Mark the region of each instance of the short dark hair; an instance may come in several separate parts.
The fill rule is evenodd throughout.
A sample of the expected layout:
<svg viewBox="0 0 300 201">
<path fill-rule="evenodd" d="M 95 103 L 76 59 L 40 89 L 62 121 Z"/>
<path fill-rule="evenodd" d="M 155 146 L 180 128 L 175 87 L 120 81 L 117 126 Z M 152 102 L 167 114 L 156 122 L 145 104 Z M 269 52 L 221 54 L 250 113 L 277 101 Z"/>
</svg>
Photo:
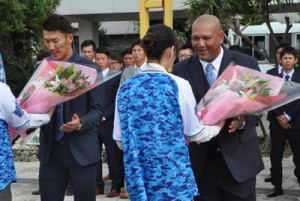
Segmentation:
<svg viewBox="0 0 300 201">
<path fill-rule="evenodd" d="M 145 47 L 141 39 L 139 39 L 137 40 L 132 43 L 131 50 L 135 47 L 133 46 L 137 46 L 135 45 L 141 46 L 144 50 L 145 52 Z"/>
<path fill-rule="evenodd" d="M 92 46 L 93 47 L 93 51 L 97 50 L 96 49 L 96 45 L 94 41 L 89 39 L 86 40 L 81 43 L 81 50 L 85 47 Z"/>
<path fill-rule="evenodd" d="M 176 54 L 177 56 L 178 52 L 178 43 L 175 35 L 171 28 L 163 24 L 158 24 L 151 26 L 148 30 L 142 41 L 144 45 L 146 50 L 147 56 L 149 60 L 156 59 L 160 61 L 165 50 L 170 47 L 175 46 Z"/>
<path fill-rule="evenodd" d="M 117 61 L 119 63 L 123 63 L 122 57 L 118 55 L 114 54 L 113 55 L 112 54 L 110 58 L 113 60 Z"/>
<path fill-rule="evenodd" d="M 275 50 L 275 54 L 279 48 L 283 48 L 291 46 L 287 43 L 280 43 L 280 44 L 276 46 Z"/>
<path fill-rule="evenodd" d="M 191 51 L 194 52 L 194 50 L 192 46 L 191 42 L 186 42 L 186 43 L 182 45 L 179 49 L 180 50 L 189 49 L 193 50 Z"/>
<path fill-rule="evenodd" d="M 233 45 L 228 48 L 229 50 L 242 53 L 247 54 L 244 48 L 238 45 Z"/>
<path fill-rule="evenodd" d="M 132 54 L 132 48 L 126 48 L 122 53 L 123 58 L 126 54 Z"/>
<path fill-rule="evenodd" d="M 295 48 L 290 46 L 285 46 L 287 47 L 284 47 L 280 53 L 280 59 L 281 57 L 281 60 L 285 53 L 286 54 L 292 54 L 295 58 L 296 60 L 298 55 L 296 48 L 295 50 Z"/>
<path fill-rule="evenodd" d="M 96 53 L 100 54 L 104 54 L 109 57 L 110 57 L 110 52 L 108 48 L 104 46 L 101 46 L 97 48 L 95 53 L 98 54 Z"/>
<path fill-rule="evenodd" d="M 41 50 L 43 51 L 40 51 L 37 55 L 37 61 L 41 61 L 45 58 L 49 57 L 50 55 L 49 51 Z"/>
<path fill-rule="evenodd" d="M 48 16 L 44 22 L 43 25 L 43 30 L 48 31 L 59 31 L 63 33 L 70 34 L 73 32 L 70 21 L 68 20 L 63 16 L 57 14 L 53 14 L 49 16 Z"/>
</svg>

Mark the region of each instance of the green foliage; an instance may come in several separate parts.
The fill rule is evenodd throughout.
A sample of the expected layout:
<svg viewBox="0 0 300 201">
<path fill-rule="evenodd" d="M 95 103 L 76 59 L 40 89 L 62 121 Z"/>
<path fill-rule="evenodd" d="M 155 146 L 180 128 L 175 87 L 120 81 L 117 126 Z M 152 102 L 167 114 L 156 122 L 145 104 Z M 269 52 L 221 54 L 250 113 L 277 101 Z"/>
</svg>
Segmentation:
<svg viewBox="0 0 300 201">
<path fill-rule="evenodd" d="M 261 3 L 264 1 L 258 0 L 202 0 L 187 0 L 183 3 L 188 7 L 187 11 L 193 19 L 194 19 L 203 14 L 211 14 L 217 16 L 223 23 L 227 23 L 237 18 L 244 24 L 251 22 L 251 24 L 260 24 L 265 21 L 263 21 Z"/>
<path fill-rule="evenodd" d="M 192 21 L 199 16 L 203 14 L 211 14 L 216 16 L 219 18 L 225 32 L 229 29 L 232 29 L 235 33 L 235 34 L 240 36 L 260 55 L 264 58 L 268 59 L 270 61 L 274 60 L 265 52 L 262 52 L 247 36 L 242 33 L 241 26 L 256 25 L 260 24 L 265 23 L 270 27 L 270 38 L 275 45 L 278 45 L 279 42 L 275 36 L 272 30 L 270 22 L 274 20 L 270 17 L 270 13 L 269 6 L 271 3 L 276 5 L 283 4 L 289 4 L 293 3 L 293 0 L 289 1 L 284 0 L 187 0 L 183 3 L 187 8 L 187 12 L 190 16 Z"/>
<path fill-rule="evenodd" d="M 42 23 L 46 16 L 54 12 L 56 8 L 60 3 L 60 0 L 0 0 L 0 51 L 3 57 L 5 69 L 7 74 L 7 81 L 16 96 L 22 89 L 31 75 L 35 64 L 34 58 L 38 51 L 42 49 L 43 45 L 42 27 Z"/>
</svg>

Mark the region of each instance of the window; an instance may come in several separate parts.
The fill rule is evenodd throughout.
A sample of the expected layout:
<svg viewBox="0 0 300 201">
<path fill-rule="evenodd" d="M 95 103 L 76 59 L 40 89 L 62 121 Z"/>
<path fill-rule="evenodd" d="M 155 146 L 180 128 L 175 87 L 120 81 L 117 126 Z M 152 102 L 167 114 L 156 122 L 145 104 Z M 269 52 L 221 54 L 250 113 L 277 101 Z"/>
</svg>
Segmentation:
<svg viewBox="0 0 300 201">
<path fill-rule="evenodd" d="M 251 41 L 258 47 L 261 52 L 265 52 L 266 50 L 265 36 L 248 36 Z M 247 54 L 251 56 L 256 58 L 256 59 L 260 61 L 264 61 L 265 59 L 258 53 L 243 39 L 242 40 L 242 46 L 245 50 Z"/>
</svg>

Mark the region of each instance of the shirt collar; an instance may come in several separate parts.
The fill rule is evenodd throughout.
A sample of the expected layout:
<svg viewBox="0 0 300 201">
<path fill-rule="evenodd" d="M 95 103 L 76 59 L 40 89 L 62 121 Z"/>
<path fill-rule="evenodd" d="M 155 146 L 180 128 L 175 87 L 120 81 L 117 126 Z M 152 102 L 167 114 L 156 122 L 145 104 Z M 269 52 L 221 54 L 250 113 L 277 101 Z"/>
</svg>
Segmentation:
<svg viewBox="0 0 300 201">
<path fill-rule="evenodd" d="M 284 79 L 286 75 L 289 75 L 291 81 L 291 79 L 294 73 L 294 68 L 291 72 L 287 73 L 284 71 L 282 71 L 283 77 Z"/>
<path fill-rule="evenodd" d="M 144 66 L 148 65 L 147 64 L 146 61 L 139 67 L 138 67 L 135 65 L 134 64 L 134 69 L 139 68 L 142 70 Z"/>
<path fill-rule="evenodd" d="M 221 49 L 220 53 L 217 57 L 216 59 L 211 62 L 210 62 L 214 67 L 214 68 L 218 73 L 221 63 L 224 53 L 223 47 L 221 47 Z M 199 59 L 200 63 L 201 63 L 204 70 L 205 73 L 205 69 L 208 63 L 207 61 L 202 61 L 204 60 Z"/>
<path fill-rule="evenodd" d="M 167 72 L 165 68 L 162 66 L 158 64 L 154 63 L 148 63 L 144 66 L 143 67 L 142 71 L 149 71 L 153 70 L 151 71 L 155 70 L 156 71 Z"/>
<path fill-rule="evenodd" d="M 105 68 L 107 69 L 102 70 L 102 74 L 104 78 L 106 77 L 109 71 L 109 68 Z"/>
<path fill-rule="evenodd" d="M 279 64 L 278 65 L 278 72 L 280 75 L 283 71 L 283 67 Z"/>
</svg>

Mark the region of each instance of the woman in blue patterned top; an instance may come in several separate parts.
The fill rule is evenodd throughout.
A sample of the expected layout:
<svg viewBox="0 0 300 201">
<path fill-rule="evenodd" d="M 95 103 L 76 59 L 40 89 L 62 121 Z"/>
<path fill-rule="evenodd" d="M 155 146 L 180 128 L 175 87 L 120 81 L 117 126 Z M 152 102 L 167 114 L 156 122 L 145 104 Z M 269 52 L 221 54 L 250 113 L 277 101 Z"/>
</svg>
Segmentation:
<svg viewBox="0 0 300 201">
<path fill-rule="evenodd" d="M 25 129 L 38 127 L 49 122 L 50 118 L 49 116 L 51 112 L 48 114 L 28 114 L 23 110 L 17 102 L 9 87 L 5 83 L 0 82 L 0 93 L 2 98 L 0 100 L 0 195 L 1 201 L 11 201 L 12 199 L 10 187 L 11 183 L 16 181 L 16 173 L 13 160 L 13 155 L 11 149 L 11 143 L 9 134 L 8 129 L 8 125 L 9 125 L 15 128 Z"/>
<path fill-rule="evenodd" d="M 137 74 L 123 83 L 118 92 L 115 114 L 114 132 L 113 136 L 119 147 L 123 149 L 126 180 L 130 201 L 191 201 L 198 192 L 194 176 L 191 167 L 188 153 L 188 149 L 185 138 L 190 141 L 203 142 L 207 141 L 218 134 L 220 130 L 224 125 L 224 121 L 215 126 L 204 126 L 198 118 L 196 114 L 196 103 L 189 83 L 183 79 L 168 73 L 167 70 L 173 63 L 176 57 L 177 49 L 177 43 L 176 38 L 172 30 L 163 24 L 159 24 L 150 27 L 146 35 L 143 39 L 149 61 L 139 74 Z"/>
</svg>

